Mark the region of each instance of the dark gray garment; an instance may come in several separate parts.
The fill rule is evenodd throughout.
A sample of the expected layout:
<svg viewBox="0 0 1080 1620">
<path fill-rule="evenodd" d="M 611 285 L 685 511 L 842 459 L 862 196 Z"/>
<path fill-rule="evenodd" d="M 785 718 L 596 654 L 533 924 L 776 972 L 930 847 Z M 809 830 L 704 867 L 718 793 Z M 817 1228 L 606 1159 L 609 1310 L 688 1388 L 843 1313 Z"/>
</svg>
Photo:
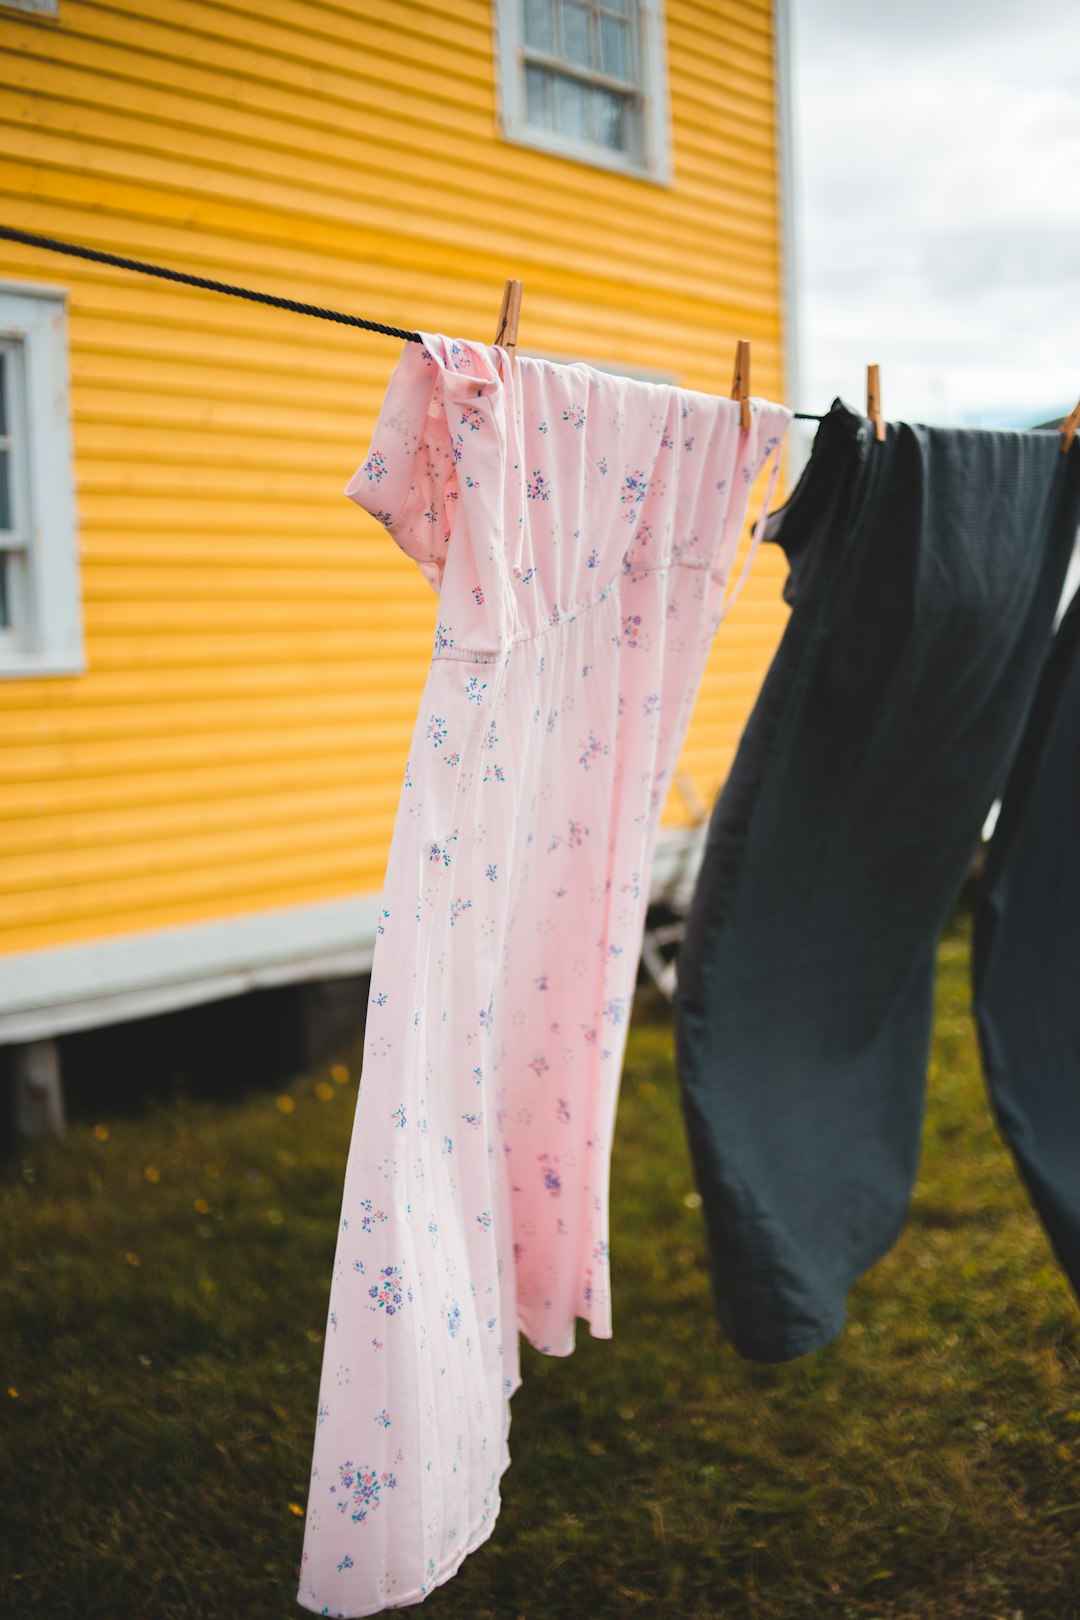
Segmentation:
<svg viewBox="0 0 1080 1620">
<path fill-rule="evenodd" d="M 986 860 L 977 907 L 973 967 L 975 1003 L 984 1067 L 997 1116 L 1065 1271 L 1080 1296 L 1080 592 L 1059 627 L 1019 749 Z"/>
<path fill-rule="evenodd" d="M 715 809 L 678 966 L 677 1051 L 689 1140 L 705 1212 L 719 1318 L 741 1354 L 778 1361 L 814 1350 L 841 1331 L 850 1284 L 892 1245 L 903 1223 L 917 1166 L 930 1032 L 936 937 L 963 882 L 985 817 L 1004 783 L 1045 655 L 1080 511 L 1080 449 L 1062 457 L 1058 435 L 946 430 L 890 424 L 886 443 L 874 443 L 868 423 L 838 402 L 821 424 L 807 469 L 787 505 L 771 517 L 766 535 L 787 553 L 792 615 Z"/>
</svg>

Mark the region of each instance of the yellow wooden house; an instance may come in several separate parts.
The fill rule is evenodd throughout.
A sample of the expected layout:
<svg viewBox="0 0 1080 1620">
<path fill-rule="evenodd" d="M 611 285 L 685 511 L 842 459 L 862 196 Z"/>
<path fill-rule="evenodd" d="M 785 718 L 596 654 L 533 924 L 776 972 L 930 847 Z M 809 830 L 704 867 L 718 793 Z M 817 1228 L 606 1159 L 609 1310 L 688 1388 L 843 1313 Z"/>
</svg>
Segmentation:
<svg viewBox="0 0 1080 1620">
<path fill-rule="evenodd" d="M 270 985 L 364 971 L 409 737 L 430 654 L 436 600 L 416 569 L 342 493 L 365 448 L 400 343 L 0 240 L 0 1045 L 39 1045 L 62 1033 Z M 506 276 L 525 281 L 520 349 L 725 392 L 738 337 L 752 340 L 754 393 L 793 399 L 785 0 L 234 0 L 0 0 L 0 223 L 414 328 L 491 340 Z M 783 623 L 780 558 L 763 554 L 725 631 L 702 688 L 681 770 L 704 802 L 715 793 Z M 689 816 L 683 795 L 666 812 L 668 848 Z"/>
</svg>

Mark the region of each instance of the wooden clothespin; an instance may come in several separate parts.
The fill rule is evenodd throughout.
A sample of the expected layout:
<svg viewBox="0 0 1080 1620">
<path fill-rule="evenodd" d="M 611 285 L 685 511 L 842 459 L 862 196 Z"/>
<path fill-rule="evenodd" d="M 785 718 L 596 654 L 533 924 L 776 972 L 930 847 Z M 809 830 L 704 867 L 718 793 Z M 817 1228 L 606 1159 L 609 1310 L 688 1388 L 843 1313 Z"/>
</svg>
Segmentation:
<svg viewBox="0 0 1080 1620">
<path fill-rule="evenodd" d="M 867 368 L 867 399 L 866 414 L 874 429 L 874 437 L 877 442 L 886 442 L 886 429 L 882 409 L 880 377 L 880 368 L 878 364 L 870 364 Z"/>
<path fill-rule="evenodd" d="M 740 402 L 740 427 L 747 430 L 750 426 L 751 421 L 750 398 L 750 340 L 738 340 L 731 394 L 731 398 Z"/>
<path fill-rule="evenodd" d="M 1063 454 L 1067 454 L 1071 448 L 1075 437 L 1080 426 L 1080 402 L 1074 409 L 1060 424 L 1060 430 L 1062 437 L 1061 449 Z"/>
<path fill-rule="evenodd" d="M 515 362 L 523 289 L 523 281 L 516 279 L 507 279 L 505 286 L 496 334 L 494 341 L 495 345 L 504 348 L 509 355 L 512 370 Z"/>
</svg>

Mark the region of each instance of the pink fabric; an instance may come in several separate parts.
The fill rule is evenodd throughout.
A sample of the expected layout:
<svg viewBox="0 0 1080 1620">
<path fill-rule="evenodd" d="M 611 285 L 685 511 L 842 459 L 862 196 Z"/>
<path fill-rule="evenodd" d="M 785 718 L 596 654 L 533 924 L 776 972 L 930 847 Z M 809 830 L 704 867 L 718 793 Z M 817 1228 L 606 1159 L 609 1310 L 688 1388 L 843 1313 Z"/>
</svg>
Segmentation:
<svg viewBox="0 0 1080 1620">
<path fill-rule="evenodd" d="M 332 1284 L 299 1601 L 319 1614 L 357 1616 L 420 1600 L 492 1532 L 508 1455 L 509 1398 L 519 1383 L 517 1329 L 543 1352 L 569 1354 L 579 1316 L 598 1337 L 611 1335 L 607 1182 L 618 1086 L 659 816 L 715 627 L 751 484 L 789 423 L 786 409 L 756 400 L 746 433 L 730 400 L 522 358 L 512 375 L 504 352 L 434 337 L 406 349 L 391 382 L 369 454 L 347 494 L 377 516 L 441 594 L 433 659 L 415 731 L 387 871 L 369 1001 L 364 1060 Z"/>
</svg>

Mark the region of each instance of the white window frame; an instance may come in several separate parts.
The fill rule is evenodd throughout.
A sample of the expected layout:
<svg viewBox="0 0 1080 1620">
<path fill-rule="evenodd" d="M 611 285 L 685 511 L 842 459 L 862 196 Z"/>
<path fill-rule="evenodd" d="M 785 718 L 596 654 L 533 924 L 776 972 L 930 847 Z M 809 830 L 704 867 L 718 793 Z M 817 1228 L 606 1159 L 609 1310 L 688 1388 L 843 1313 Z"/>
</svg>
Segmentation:
<svg viewBox="0 0 1080 1620">
<path fill-rule="evenodd" d="M 0 678 L 24 678 L 81 673 L 84 669 L 78 550 L 70 424 L 66 292 L 54 285 L 0 281 L 0 339 L 10 359 L 11 457 L 14 527 L 1 535 L 12 624 L 0 629 Z"/>
<path fill-rule="evenodd" d="M 0 5 L 11 9 L 49 17 L 56 17 L 58 13 L 58 0 L 0 0 Z"/>
<path fill-rule="evenodd" d="M 640 154 L 614 151 L 556 130 L 544 129 L 528 122 L 526 92 L 526 50 L 524 34 L 524 0 L 495 0 L 496 59 L 499 67 L 498 105 L 501 135 L 510 142 L 600 168 L 665 185 L 673 183 L 666 46 L 664 27 L 663 0 L 631 0 L 631 13 L 635 28 L 641 147 Z M 600 86 L 605 82 L 601 75 L 588 75 Z M 548 64 L 537 57 L 538 65 L 561 66 L 555 59 Z"/>
</svg>

